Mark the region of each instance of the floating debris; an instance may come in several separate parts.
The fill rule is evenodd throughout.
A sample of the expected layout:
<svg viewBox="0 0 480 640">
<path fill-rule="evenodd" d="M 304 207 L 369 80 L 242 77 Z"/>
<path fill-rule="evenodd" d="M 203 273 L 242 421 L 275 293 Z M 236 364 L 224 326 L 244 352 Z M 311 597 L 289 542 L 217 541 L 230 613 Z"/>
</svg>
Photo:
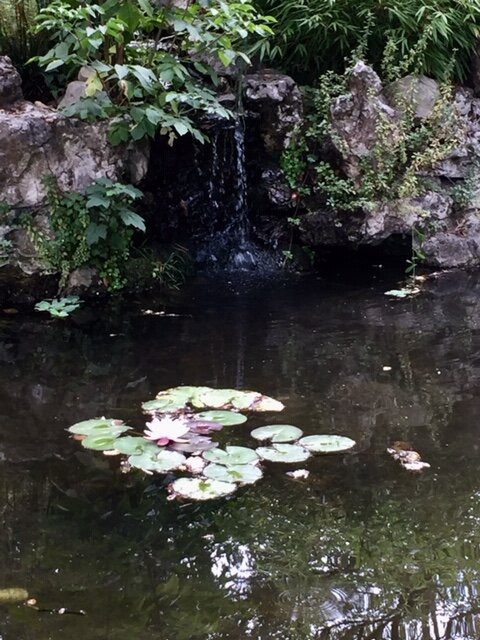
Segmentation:
<svg viewBox="0 0 480 640">
<path fill-rule="evenodd" d="M 286 472 L 286 475 L 296 480 L 305 479 L 309 477 L 310 473 L 311 472 L 305 469 L 300 469 L 298 470 Z"/>
<path fill-rule="evenodd" d="M 420 454 L 414 450 L 412 446 L 409 442 L 401 441 L 394 441 L 392 448 L 387 448 L 387 452 L 392 456 L 394 460 L 398 461 L 402 466 L 406 470 L 413 473 L 420 473 L 432 467 L 429 463 L 422 461 Z"/>
</svg>

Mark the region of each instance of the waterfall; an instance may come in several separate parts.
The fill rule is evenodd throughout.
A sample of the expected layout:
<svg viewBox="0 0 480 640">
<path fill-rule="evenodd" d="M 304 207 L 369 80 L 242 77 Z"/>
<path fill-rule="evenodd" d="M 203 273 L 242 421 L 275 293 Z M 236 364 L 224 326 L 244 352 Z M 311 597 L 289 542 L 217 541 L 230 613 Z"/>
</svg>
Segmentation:
<svg viewBox="0 0 480 640">
<path fill-rule="evenodd" d="M 251 238 L 252 229 L 249 216 L 247 190 L 247 172 L 245 150 L 245 127 L 243 119 L 237 115 L 232 126 L 218 130 L 210 136 L 211 151 L 206 190 L 207 206 L 203 215 L 202 226 L 204 231 L 202 241 L 202 246 L 199 252 L 199 260 L 211 266 L 229 270 L 273 269 L 275 261 L 269 253 L 255 245 Z"/>
</svg>

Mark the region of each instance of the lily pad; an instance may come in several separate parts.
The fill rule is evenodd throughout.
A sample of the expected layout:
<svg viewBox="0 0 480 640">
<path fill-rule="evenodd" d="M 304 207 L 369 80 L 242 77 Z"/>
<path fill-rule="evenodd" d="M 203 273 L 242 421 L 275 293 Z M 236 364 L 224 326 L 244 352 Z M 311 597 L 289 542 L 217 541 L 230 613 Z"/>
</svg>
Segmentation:
<svg viewBox="0 0 480 640">
<path fill-rule="evenodd" d="M 289 444 L 274 444 L 270 447 L 260 447 L 256 449 L 257 454 L 263 459 L 275 462 L 295 463 L 299 462 L 303 462 L 309 458 L 311 453 L 301 446 Z"/>
<path fill-rule="evenodd" d="M 100 451 L 104 451 L 111 450 L 116 448 L 117 438 L 112 436 L 108 434 L 91 435 L 82 440 L 81 443 L 83 447 L 88 449 Z"/>
<path fill-rule="evenodd" d="M 420 288 L 416 287 L 406 287 L 401 289 L 394 289 L 384 292 L 384 294 L 390 296 L 400 298 L 405 298 L 414 296 L 421 292 Z"/>
<path fill-rule="evenodd" d="M 112 437 L 116 437 L 129 430 L 129 426 L 122 423 L 122 421 L 108 418 L 102 418 L 95 418 L 77 423 L 68 428 L 68 431 L 73 434 L 83 435 L 87 436 L 94 435 L 109 435 Z"/>
<path fill-rule="evenodd" d="M 161 473 L 164 473 L 175 469 L 185 462 L 185 456 L 178 452 L 156 448 L 153 451 L 153 448 L 148 448 L 143 453 L 129 456 L 128 461 L 132 467 L 136 467 L 145 471 L 153 471 Z"/>
<path fill-rule="evenodd" d="M 282 411 L 285 407 L 281 402 L 270 397 L 261 395 L 259 399 L 250 407 L 250 410 L 256 412 L 277 412 Z"/>
<path fill-rule="evenodd" d="M 187 453 L 198 453 L 212 449 L 218 447 L 218 443 L 213 441 L 208 437 L 197 435 L 196 434 L 191 437 L 189 437 L 187 442 L 183 443 L 173 442 L 169 444 L 169 448 L 173 450 L 182 452 Z"/>
<path fill-rule="evenodd" d="M 267 425 L 267 426 L 256 428 L 251 433 L 252 437 L 260 441 L 265 441 L 269 440 L 274 443 L 283 443 L 296 441 L 303 435 L 303 431 L 297 427 L 290 425 Z"/>
<path fill-rule="evenodd" d="M 232 406 L 239 410 L 248 410 L 253 406 L 256 401 L 261 401 L 262 395 L 256 392 L 245 391 L 243 392 L 236 392 L 232 399 Z"/>
<path fill-rule="evenodd" d="M 234 492 L 237 488 L 236 483 L 224 482 L 211 479 L 199 478 L 179 478 L 170 485 L 170 490 L 173 497 L 184 498 L 199 501 L 214 499 L 226 496 Z"/>
<path fill-rule="evenodd" d="M 211 411 L 206 411 L 196 414 L 196 418 L 200 420 L 204 420 L 214 422 L 221 424 L 225 426 L 229 426 L 238 425 L 246 422 L 247 418 L 242 414 L 230 411 L 213 410 Z"/>
<path fill-rule="evenodd" d="M 210 407 L 216 409 L 220 409 L 230 404 L 233 398 L 237 392 L 232 389 L 211 389 L 204 393 L 198 395 L 198 399 L 203 407 Z"/>
<path fill-rule="evenodd" d="M 168 397 L 169 396 L 164 396 L 153 400 L 142 403 L 142 407 L 143 411 L 148 413 L 153 412 L 159 412 L 164 413 L 175 412 L 181 410 L 185 408 L 185 403 L 181 401 L 178 401 Z"/>
<path fill-rule="evenodd" d="M 263 475 L 262 470 L 257 466 L 250 464 L 246 464 L 226 466 L 215 464 L 209 464 L 203 471 L 204 475 L 209 478 L 226 482 L 236 482 L 242 484 L 252 484 L 259 480 Z"/>
<path fill-rule="evenodd" d="M 137 455 L 143 453 L 146 449 L 150 447 L 154 447 L 158 452 L 158 448 L 147 441 L 142 437 L 138 436 L 124 436 L 119 438 L 115 442 L 115 449 L 121 453 L 127 455 Z"/>
<path fill-rule="evenodd" d="M 226 450 L 218 449 L 204 452 L 203 457 L 210 462 L 217 464 L 226 466 L 237 465 L 255 464 L 258 460 L 258 456 L 255 450 L 246 447 L 234 446 L 227 446 Z"/>
<path fill-rule="evenodd" d="M 301 446 L 314 453 L 339 453 L 350 449 L 355 446 L 356 442 L 349 438 L 336 435 L 311 435 L 303 438 L 298 442 Z"/>
</svg>

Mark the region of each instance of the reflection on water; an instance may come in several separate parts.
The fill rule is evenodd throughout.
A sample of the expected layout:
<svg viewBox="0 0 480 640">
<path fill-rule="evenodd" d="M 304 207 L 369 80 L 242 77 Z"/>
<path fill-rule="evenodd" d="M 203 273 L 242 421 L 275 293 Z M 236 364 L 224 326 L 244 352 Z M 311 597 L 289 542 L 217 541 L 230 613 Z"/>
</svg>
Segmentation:
<svg viewBox="0 0 480 640">
<path fill-rule="evenodd" d="M 480 416 L 480 277 L 464 274 L 447 274 L 430 284 L 424 296 L 410 301 L 387 300 L 382 291 L 391 286 L 330 284 L 308 279 L 238 287 L 225 283 L 220 291 L 206 281 L 164 303 L 152 301 L 96 312 L 85 308 L 70 322 L 55 322 L 21 315 L 0 320 L 0 511 L 4 525 L 0 542 L 0 587 L 26 587 L 45 609 L 86 610 L 85 616 L 42 613 L 18 605 L 0 606 L 1 640 L 137 640 L 238 639 L 327 640 L 365 639 L 418 640 L 480 637 L 480 475 L 478 471 Z M 201 505 L 182 505 L 164 502 L 163 480 L 121 475 L 114 464 L 80 448 L 65 435 L 64 428 L 73 422 L 104 413 L 140 425 L 139 401 L 151 398 L 159 389 L 180 384 L 254 388 L 280 399 L 287 405 L 280 421 L 301 426 L 307 432 L 341 433 L 357 439 L 357 454 L 313 459 L 309 481 L 295 482 L 283 475 L 289 466 L 272 465 L 261 482 L 238 492 L 232 499 Z M 383 452 L 395 439 L 410 440 L 433 468 L 421 477 L 407 474 Z M 234 443 L 245 442 L 250 428 L 261 423 L 257 417 L 245 426 L 226 428 L 220 436 Z M 141 314 L 145 306 L 178 314 L 167 317 Z"/>
</svg>

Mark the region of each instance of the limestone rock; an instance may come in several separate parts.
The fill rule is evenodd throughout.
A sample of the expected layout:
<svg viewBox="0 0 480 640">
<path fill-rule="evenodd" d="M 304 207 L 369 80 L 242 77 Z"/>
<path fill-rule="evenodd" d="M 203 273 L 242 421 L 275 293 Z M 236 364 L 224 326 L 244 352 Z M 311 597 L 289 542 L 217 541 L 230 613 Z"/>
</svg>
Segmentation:
<svg viewBox="0 0 480 640">
<path fill-rule="evenodd" d="M 423 75 L 418 76 L 408 75 L 392 83 L 386 88 L 385 93 L 392 105 L 399 111 L 403 111 L 406 105 L 411 105 L 415 110 L 415 117 L 419 119 L 424 119 L 431 115 L 436 102 L 440 95 L 438 83 L 435 80 Z"/>
<path fill-rule="evenodd" d="M 13 65 L 9 57 L 5 56 L 0 56 L 0 109 L 7 107 L 18 101 L 23 99 L 21 84 L 21 77 Z"/>
<path fill-rule="evenodd" d="M 266 150 L 274 157 L 278 158 L 288 146 L 295 129 L 303 120 L 303 100 L 299 88 L 291 77 L 283 74 L 266 70 L 245 76 L 245 105 L 248 111 L 258 114 L 260 131 Z"/>
<path fill-rule="evenodd" d="M 331 108 L 332 124 L 333 129 L 332 142 L 343 159 L 343 169 L 348 176 L 354 180 L 360 175 L 360 163 L 361 159 L 371 154 L 377 141 L 377 127 L 381 118 L 394 126 L 397 116 L 394 110 L 388 104 L 382 92 L 382 85 L 380 79 L 373 69 L 360 60 L 353 69 L 349 81 L 349 92 L 337 98 Z"/>
<path fill-rule="evenodd" d="M 148 147 L 129 145 L 111 146 L 108 141 L 108 122 L 90 123 L 67 117 L 55 110 L 21 101 L 14 109 L 0 110 L 0 191 L 3 200 L 15 207 L 38 207 L 45 203 L 45 194 L 42 182 L 43 175 L 52 174 L 63 191 L 82 191 L 96 179 L 102 177 L 129 182 L 136 182 L 143 177 L 148 157 Z"/>
<path fill-rule="evenodd" d="M 86 82 L 84 81 L 77 80 L 69 83 L 68 84 L 64 95 L 58 104 L 58 109 L 63 109 L 72 105 L 80 101 L 81 99 L 86 97 Z"/>
</svg>

